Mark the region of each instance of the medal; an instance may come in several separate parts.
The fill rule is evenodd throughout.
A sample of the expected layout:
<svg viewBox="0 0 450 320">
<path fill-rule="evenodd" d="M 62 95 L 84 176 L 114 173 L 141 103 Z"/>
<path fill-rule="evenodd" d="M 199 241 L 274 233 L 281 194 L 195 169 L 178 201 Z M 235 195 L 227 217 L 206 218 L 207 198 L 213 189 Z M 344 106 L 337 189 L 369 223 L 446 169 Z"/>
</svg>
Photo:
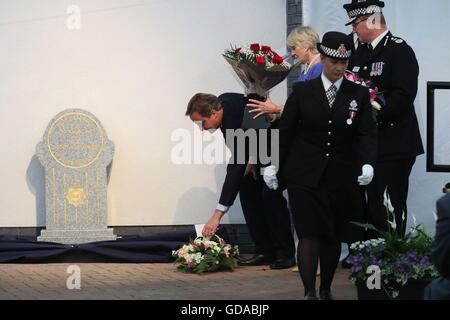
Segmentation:
<svg viewBox="0 0 450 320">
<path fill-rule="evenodd" d="M 377 63 L 372 63 L 372 65 L 370 75 L 372 77 L 376 75 L 376 71 L 375 71 L 377 67 Z"/>
<path fill-rule="evenodd" d="M 354 119 L 358 110 L 358 105 L 356 101 L 354 100 L 350 103 L 349 112 L 349 117 L 346 122 L 348 125 L 352 125 Z"/>
<path fill-rule="evenodd" d="M 379 65 L 378 76 L 381 76 L 383 72 L 383 65 L 385 64 L 384 62 L 380 62 Z"/>
</svg>

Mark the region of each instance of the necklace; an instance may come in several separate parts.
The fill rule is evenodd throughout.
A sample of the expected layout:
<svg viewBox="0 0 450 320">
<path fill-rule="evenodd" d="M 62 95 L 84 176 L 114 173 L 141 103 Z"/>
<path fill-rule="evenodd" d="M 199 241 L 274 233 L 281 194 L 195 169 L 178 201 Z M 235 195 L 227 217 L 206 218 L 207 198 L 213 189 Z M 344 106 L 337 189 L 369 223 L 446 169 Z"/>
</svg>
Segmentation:
<svg viewBox="0 0 450 320">
<path fill-rule="evenodd" d="M 316 60 L 320 57 L 320 54 L 317 54 L 310 62 L 307 66 L 307 67 L 304 72 L 304 74 L 307 74 L 310 68 L 314 65 Z"/>
</svg>

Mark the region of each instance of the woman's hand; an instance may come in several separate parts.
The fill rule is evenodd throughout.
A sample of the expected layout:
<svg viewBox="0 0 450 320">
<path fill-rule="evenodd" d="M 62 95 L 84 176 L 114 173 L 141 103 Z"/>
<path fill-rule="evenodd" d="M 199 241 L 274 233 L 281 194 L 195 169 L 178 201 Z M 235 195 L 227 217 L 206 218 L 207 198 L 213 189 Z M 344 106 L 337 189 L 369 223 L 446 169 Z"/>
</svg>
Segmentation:
<svg viewBox="0 0 450 320">
<path fill-rule="evenodd" d="M 252 102 L 247 104 L 247 106 L 255 108 L 252 110 L 248 112 L 252 113 L 256 113 L 258 112 L 254 118 L 255 119 L 260 116 L 264 114 L 267 114 L 280 113 L 283 109 L 284 108 L 273 103 L 269 97 L 265 102 L 257 100 L 251 99 L 249 99 L 249 102 Z"/>
</svg>

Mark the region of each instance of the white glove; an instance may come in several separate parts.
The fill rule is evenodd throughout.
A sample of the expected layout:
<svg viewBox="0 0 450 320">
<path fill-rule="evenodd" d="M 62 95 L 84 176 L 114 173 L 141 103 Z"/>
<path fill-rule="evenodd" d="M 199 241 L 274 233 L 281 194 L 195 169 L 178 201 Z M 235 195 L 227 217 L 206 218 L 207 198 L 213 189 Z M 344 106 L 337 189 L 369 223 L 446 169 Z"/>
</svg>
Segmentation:
<svg viewBox="0 0 450 320">
<path fill-rule="evenodd" d="M 371 183 L 372 180 L 374 175 L 374 170 L 372 166 L 367 164 L 365 164 L 362 168 L 362 175 L 358 177 L 358 181 L 360 185 L 365 186 Z"/>
<path fill-rule="evenodd" d="M 273 165 L 269 166 L 264 168 L 262 168 L 262 172 L 264 181 L 269 189 L 276 190 L 278 189 L 278 180 L 276 175 L 278 170 L 277 171 L 277 167 Z"/>
</svg>

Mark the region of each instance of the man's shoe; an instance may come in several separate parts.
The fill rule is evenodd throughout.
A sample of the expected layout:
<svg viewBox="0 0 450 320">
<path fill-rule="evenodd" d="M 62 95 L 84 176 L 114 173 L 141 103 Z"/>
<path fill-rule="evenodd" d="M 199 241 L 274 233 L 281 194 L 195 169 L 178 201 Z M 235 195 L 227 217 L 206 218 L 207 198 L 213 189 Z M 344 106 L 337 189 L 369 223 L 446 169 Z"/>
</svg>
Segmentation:
<svg viewBox="0 0 450 320">
<path fill-rule="evenodd" d="M 320 292 L 320 300 L 335 300 L 333 296 L 330 291 L 326 290 Z"/>
<path fill-rule="evenodd" d="M 267 256 L 261 254 L 257 254 L 257 255 L 245 260 L 238 261 L 238 265 L 243 266 L 254 266 L 267 265 L 273 262 L 273 257 Z"/>
<path fill-rule="evenodd" d="M 296 263 L 295 258 L 285 259 L 279 259 L 281 258 L 277 259 L 271 264 L 270 265 L 270 269 L 276 269 L 274 270 L 285 269 L 290 268 L 296 265 Z"/>
</svg>

